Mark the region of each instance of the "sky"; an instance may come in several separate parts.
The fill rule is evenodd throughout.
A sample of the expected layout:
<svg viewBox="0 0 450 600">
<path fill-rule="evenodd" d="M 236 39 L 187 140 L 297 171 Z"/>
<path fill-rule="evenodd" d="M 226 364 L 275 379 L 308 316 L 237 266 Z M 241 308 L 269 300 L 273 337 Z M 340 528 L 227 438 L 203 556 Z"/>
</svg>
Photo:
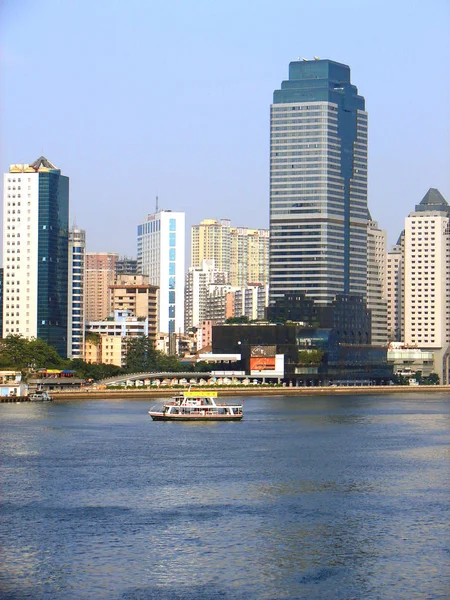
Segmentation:
<svg viewBox="0 0 450 600">
<path fill-rule="evenodd" d="M 158 195 L 159 208 L 185 212 L 188 241 L 191 226 L 206 218 L 231 220 L 233 226 L 261 228 L 269 227 L 269 109 L 274 91 L 288 75 L 288 63 L 300 57 L 330 59 L 350 65 L 352 82 L 365 98 L 369 119 L 369 208 L 373 219 L 388 232 L 389 247 L 395 243 L 404 226 L 404 219 L 432 186 L 439 189 L 450 204 L 450 0 L 317 0 L 310 2 L 299 0 L 108 0 L 0 0 L 0 125 L 0 160 L 3 173 L 12 163 L 29 163 L 43 155 L 70 177 L 70 222 L 86 230 L 88 252 L 113 252 L 136 257 L 136 229 L 155 208 Z"/>
</svg>

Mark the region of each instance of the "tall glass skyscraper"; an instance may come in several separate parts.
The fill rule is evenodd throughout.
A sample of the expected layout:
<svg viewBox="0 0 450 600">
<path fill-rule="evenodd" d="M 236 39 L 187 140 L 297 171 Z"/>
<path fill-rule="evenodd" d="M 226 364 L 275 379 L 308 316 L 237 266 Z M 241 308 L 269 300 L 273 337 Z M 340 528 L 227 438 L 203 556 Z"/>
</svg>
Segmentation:
<svg viewBox="0 0 450 600">
<path fill-rule="evenodd" d="M 19 334 L 27 338 L 36 337 L 54 346 L 61 356 L 65 357 L 67 351 L 68 301 L 68 230 L 69 208 L 69 178 L 62 175 L 60 170 L 43 156 L 31 164 L 11 164 L 9 172 L 4 175 L 3 231 L 4 281 L 3 307 L 4 311 L 4 335 Z"/>
<path fill-rule="evenodd" d="M 281 89 L 275 91 L 271 111 L 270 173 L 270 303 L 274 302 L 286 294 L 305 294 L 321 305 L 329 305 L 337 294 L 358 294 L 366 297 L 367 273 L 367 118 L 364 99 L 350 82 L 350 67 L 330 60 L 313 59 L 292 61 L 289 66 L 289 79 L 282 82 Z"/>
</svg>

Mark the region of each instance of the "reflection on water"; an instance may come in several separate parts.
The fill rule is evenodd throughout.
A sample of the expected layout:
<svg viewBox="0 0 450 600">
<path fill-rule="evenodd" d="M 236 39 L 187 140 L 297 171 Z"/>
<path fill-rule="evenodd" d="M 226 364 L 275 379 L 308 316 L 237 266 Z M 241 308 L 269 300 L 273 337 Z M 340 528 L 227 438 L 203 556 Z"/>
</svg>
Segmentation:
<svg viewBox="0 0 450 600">
<path fill-rule="evenodd" d="M 142 402 L 127 401 L 54 404 L 46 406 L 0 405 L 1 522 L 2 568 L 0 576 L 0 598 L 119 598 L 123 599 L 216 598 L 258 599 L 327 598 L 447 598 L 449 586 L 450 403 L 445 395 L 434 394 L 428 398 L 405 397 L 247 398 L 242 423 L 180 424 L 151 422 Z"/>
</svg>

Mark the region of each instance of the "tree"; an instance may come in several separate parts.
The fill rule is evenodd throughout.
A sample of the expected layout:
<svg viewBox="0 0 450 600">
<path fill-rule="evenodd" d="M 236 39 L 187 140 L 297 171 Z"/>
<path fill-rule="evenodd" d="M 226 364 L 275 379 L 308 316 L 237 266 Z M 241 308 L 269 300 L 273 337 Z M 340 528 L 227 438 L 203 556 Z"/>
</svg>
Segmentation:
<svg viewBox="0 0 450 600">
<path fill-rule="evenodd" d="M 428 377 L 423 377 L 422 380 L 422 384 L 429 385 L 439 385 L 440 383 L 440 379 L 438 374 L 436 373 L 432 373 L 427 376 Z"/>
<path fill-rule="evenodd" d="M 27 368 L 31 359 L 31 356 L 29 352 L 29 341 L 20 335 L 10 334 L 5 338 L 0 340 L 0 367 L 7 368 L 14 370 L 23 370 Z"/>
<path fill-rule="evenodd" d="M 138 336 L 127 339 L 126 372 L 149 372 L 157 370 L 157 352 L 151 339 L 146 336 Z"/>
<path fill-rule="evenodd" d="M 225 320 L 225 324 L 247 324 L 249 323 L 249 319 L 247 316 L 243 315 L 242 316 L 236 317 L 230 317 Z"/>
</svg>

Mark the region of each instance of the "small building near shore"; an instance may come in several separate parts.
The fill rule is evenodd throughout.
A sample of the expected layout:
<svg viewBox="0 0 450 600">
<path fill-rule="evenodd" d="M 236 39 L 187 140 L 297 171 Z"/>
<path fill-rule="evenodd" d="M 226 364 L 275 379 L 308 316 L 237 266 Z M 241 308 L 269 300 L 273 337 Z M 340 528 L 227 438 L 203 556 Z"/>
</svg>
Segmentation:
<svg viewBox="0 0 450 600">
<path fill-rule="evenodd" d="M 22 373 L 19 371 L 0 371 L 0 396 L 5 397 L 17 397 L 26 396 L 28 392 L 28 388 L 27 384 L 23 381 L 22 377 Z"/>
</svg>

